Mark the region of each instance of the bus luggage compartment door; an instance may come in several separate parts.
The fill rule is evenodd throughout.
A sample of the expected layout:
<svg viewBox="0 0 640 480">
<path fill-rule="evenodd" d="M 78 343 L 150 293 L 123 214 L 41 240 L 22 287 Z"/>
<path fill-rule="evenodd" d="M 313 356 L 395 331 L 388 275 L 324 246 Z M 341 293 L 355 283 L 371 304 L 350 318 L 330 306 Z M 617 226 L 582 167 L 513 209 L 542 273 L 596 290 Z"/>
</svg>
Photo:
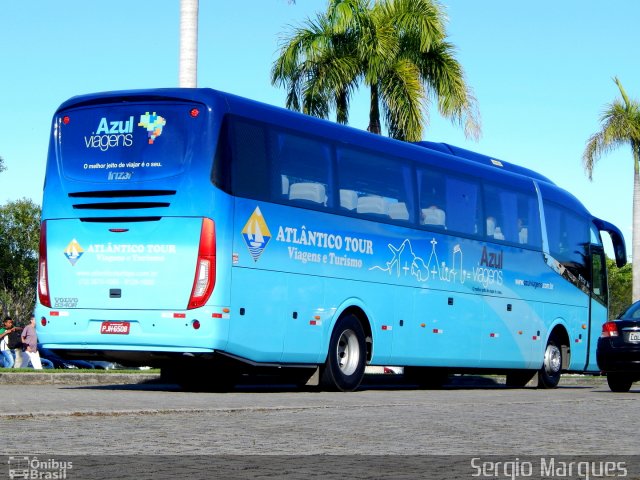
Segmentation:
<svg viewBox="0 0 640 480">
<path fill-rule="evenodd" d="M 157 220 L 132 222 L 120 221 L 116 223 L 82 221 L 78 219 L 50 220 L 46 222 L 46 242 L 48 277 L 52 308 L 127 309 L 186 309 L 193 285 L 202 222 L 201 218 L 164 217 Z"/>
</svg>

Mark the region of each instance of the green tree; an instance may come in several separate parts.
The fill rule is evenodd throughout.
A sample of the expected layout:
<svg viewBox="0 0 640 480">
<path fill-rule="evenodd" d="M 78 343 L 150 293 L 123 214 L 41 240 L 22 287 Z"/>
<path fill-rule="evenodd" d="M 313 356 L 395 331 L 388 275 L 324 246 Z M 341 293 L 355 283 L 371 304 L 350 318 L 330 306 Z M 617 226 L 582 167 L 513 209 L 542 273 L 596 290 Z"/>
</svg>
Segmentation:
<svg viewBox="0 0 640 480">
<path fill-rule="evenodd" d="M 38 257 L 40 226 L 40 207 L 27 198 L 10 202 L 0 208 L 0 301 L 5 312 L 21 318 L 33 310 L 35 298 L 35 286 L 37 279 Z"/>
<path fill-rule="evenodd" d="M 592 178 L 594 166 L 601 157 L 609 152 L 622 146 L 628 146 L 631 150 L 634 168 L 633 185 L 633 208 L 632 249 L 633 276 L 632 297 L 633 301 L 640 300 L 640 105 L 637 100 L 630 99 L 618 78 L 613 77 L 623 99 L 616 98 L 611 104 L 606 105 L 600 118 L 601 124 L 601 129 L 589 138 L 583 156 L 583 164 L 590 181 Z"/>
<path fill-rule="evenodd" d="M 463 69 L 454 56 L 454 46 L 447 41 L 444 14 L 441 7 L 432 0 L 329 0 L 327 11 L 307 20 L 303 26 L 294 29 L 282 44 L 280 54 L 272 68 L 272 84 L 287 88 L 286 108 L 327 119 L 330 112 L 335 111 L 338 123 L 348 123 L 349 104 L 353 94 L 362 83 L 370 92 L 369 131 L 381 134 L 381 115 L 391 137 L 408 141 L 420 141 L 428 122 L 428 108 L 431 100 L 435 100 L 440 114 L 463 127 L 467 136 L 477 138 L 481 134 L 476 101 L 465 80 Z"/>
<path fill-rule="evenodd" d="M 614 319 L 631 304 L 632 294 L 632 268 L 630 263 L 620 268 L 617 267 L 615 260 L 607 258 L 607 266 L 609 293 L 609 319 Z"/>
<path fill-rule="evenodd" d="M 3 158 L 1 156 L 0 158 L 0 172 L 2 172 L 6 169 Z"/>
</svg>

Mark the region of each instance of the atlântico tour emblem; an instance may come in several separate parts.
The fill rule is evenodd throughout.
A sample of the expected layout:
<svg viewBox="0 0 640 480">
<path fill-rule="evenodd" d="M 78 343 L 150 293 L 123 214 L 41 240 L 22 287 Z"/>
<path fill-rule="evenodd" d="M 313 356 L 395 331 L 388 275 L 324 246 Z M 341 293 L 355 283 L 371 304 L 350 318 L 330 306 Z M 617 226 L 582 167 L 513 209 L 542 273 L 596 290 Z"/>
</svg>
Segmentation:
<svg viewBox="0 0 640 480">
<path fill-rule="evenodd" d="M 244 240 L 251 255 L 256 263 L 271 239 L 271 234 L 260 210 L 258 206 L 256 208 L 243 228 L 242 233 Z"/>
</svg>

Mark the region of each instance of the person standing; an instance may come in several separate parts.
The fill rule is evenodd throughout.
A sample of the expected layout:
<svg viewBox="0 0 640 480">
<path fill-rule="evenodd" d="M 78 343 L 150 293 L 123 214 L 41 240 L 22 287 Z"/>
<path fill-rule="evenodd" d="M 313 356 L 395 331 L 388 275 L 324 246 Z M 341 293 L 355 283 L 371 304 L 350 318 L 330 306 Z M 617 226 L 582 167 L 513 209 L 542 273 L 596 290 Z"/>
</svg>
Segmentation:
<svg viewBox="0 0 640 480">
<path fill-rule="evenodd" d="M 7 321 L 10 320 L 8 316 L 4 321 L 2 326 L 0 326 L 0 367 L 5 368 L 10 368 L 14 365 L 13 357 L 9 349 L 8 344 L 8 338 L 10 331 L 7 327 Z"/>
<path fill-rule="evenodd" d="M 35 316 L 31 314 L 30 322 L 23 330 L 21 338 L 28 356 L 34 369 L 42 369 L 42 365 L 41 363 L 37 345 L 37 336 L 35 326 Z"/>
<path fill-rule="evenodd" d="M 21 333 L 23 329 L 22 327 L 14 326 L 13 318 L 7 317 L 4 322 L 4 326 L 8 334 L 6 338 L 8 350 L 12 353 L 12 360 L 13 368 L 22 368 L 23 364 L 25 367 L 28 363 L 28 358 L 23 350 L 23 345 L 21 339 Z"/>
</svg>

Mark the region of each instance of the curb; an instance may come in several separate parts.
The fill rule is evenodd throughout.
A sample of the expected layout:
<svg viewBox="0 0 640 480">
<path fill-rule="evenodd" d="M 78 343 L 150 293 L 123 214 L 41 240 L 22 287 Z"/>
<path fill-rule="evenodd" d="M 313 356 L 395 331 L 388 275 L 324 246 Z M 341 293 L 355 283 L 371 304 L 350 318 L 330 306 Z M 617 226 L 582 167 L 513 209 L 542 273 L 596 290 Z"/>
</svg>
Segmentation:
<svg viewBox="0 0 640 480">
<path fill-rule="evenodd" d="M 92 374 L 94 373 L 22 373 L 8 373 L 2 372 L 0 375 L 0 385 L 89 385 L 137 384 L 142 384 L 157 381 L 161 378 L 159 374 L 130 374 L 108 373 Z"/>
</svg>

